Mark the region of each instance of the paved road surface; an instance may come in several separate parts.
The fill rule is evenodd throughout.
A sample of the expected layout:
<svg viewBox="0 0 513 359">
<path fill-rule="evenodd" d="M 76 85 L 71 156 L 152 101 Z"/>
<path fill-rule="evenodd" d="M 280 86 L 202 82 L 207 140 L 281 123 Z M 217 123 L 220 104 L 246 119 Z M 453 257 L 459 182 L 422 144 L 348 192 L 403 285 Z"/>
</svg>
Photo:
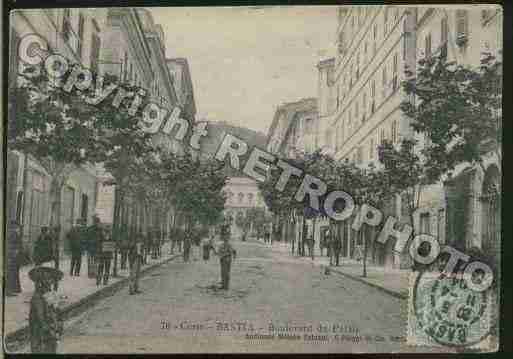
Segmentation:
<svg viewBox="0 0 513 359">
<path fill-rule="evenodd" d="M 406 301 L 392 297 L 364 284 L 336 274 L 325 276 L 319 267 L 276 251 L 260 243 L 234 242 L 239 255 L 233 265 L 231 288 L 226 292 L 219 290 L 219 262 L 215 255 L 208 263 L 198 259 L 185 264 L 180 258 L 156 269 L 141 280 L 142 294 L 129 296 L 126 288 L 106 299 L 67 325 L 66 333 L 59 345 L 59 353 L 141 353 L 164 352 L 172 353 L 193 352 L 393 352 L 413 349 L 389 337 L 406 337 Z M 249 339 L 247 335 L 263 335 L 274 334 L 274 339 L 257 338 Z M 330 332 L 324 333 L 317 330 L 320 324 L 330 327 Z M 270 324 L 283 330 L 270 331 Z M 333 333 L 333 324 L 340 327 Z M 278 338 L 278 334 L 285 334 L 290 336 Z M 356 342 L 348 337 L 360 337 Z"/>
</svg>

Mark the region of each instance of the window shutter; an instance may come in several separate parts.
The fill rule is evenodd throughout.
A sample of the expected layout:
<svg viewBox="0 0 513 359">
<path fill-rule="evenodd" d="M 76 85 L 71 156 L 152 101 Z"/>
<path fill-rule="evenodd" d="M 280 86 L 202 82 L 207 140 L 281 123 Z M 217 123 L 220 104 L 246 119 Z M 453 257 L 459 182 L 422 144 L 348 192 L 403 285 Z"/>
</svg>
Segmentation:
<svg viewBox="0 0 513 359">
<path fill-rule="evenodd" d="M 444 59 L 447 55 L 447 51 L 448 33 L 448 28 L 447 19 L 445 16 L 441 21 L 441 37 L 440 41 L 441 43 L 440 47 L 441 55 Z"/>
</svg>

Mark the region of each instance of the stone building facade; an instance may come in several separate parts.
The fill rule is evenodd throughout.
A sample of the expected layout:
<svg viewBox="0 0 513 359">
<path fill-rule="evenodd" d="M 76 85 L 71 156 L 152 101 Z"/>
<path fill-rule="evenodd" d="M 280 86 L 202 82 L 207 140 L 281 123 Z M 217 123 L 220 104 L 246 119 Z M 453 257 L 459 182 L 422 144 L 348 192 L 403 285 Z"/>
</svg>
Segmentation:
<svg viewBox="0 0 513 359">
<path fill-rule="evenodd" d="M 321 147 L 337 159 L 350 159 L 363 168 L 372 162 L 377 163 L 377 146 L 386 139 L 394 143 L 399 143 L 401 139 L 415 137 L 419 142 L 419 150 L 425 141 L 412 131 L 409 120 L 402 115 L 399 106 L 406 97 L 400 85 L 405 78 L 405 69 L 415 72 L 418 60 L 443 51 L 449 59 L 463 65 L 478 66 L 482 51 L 488 51 L 501 59 L 502 39 L 502 12 L 498 6 L 486 6 L 469 8 L 425 7 L 385 6 L 342 6 L 338 8 L 337 43 L 337 55 L 318 63 L 319 120 Z M 483 150 L 484 165 L 476 167 L 461 165 L 455 178 L 449 182 L 430 185 L 424 188 L 420 199 L 420 207 L 413 215 L 413 224 L 417 233 L 427 233 L 437 236 L 441 243 L 458 243 L 463 247 L 491 248 L 491 252 L 498 253 L 500 215 L 496 197 L 491 196 L 489 188 L 500 188 L 500 149 Z M 407 256 L 400 256 L 392 252 L 393 240 L 376 261 L 380 264 L 395 267 L 407 267 L 412 264 Z M 410 222 L 401 199 L 397 197 L 386 210 L 387 214 L 399 218 L 400 222 Z M 349 228 L 348 237 L 352 238 Z"/>
</svg>

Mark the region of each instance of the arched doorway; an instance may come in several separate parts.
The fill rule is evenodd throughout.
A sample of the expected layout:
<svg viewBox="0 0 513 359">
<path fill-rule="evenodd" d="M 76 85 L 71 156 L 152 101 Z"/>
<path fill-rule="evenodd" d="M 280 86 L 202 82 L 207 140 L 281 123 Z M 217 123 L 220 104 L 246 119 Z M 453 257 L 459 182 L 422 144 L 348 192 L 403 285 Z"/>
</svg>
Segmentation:
<svg viewBox="0 0 513 359">
<path fill-rule="evenodd" d="M 501 196 L 500 185 L 500 173 L 498 168 L 494 165 L 491 165 L 486 171 L 482 186 L 482 191 L 480 199 L 481 203 L 481 247 L 484 253 L 492 258 L 497 265 L 500 252 L 500 237 L 501 223 L 500 210 L 501 206 L 500 201 Z"/>
</svg>

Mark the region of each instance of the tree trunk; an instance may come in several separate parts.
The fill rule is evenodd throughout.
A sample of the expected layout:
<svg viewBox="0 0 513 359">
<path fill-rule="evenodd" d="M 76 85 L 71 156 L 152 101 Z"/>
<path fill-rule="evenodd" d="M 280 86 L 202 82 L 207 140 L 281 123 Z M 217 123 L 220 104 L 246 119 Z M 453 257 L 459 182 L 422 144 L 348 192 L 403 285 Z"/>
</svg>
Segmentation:
<svg viewBox="0 0 513 359">
<path fill-rule="evenodd" d="M 118 255 L 119 235 L 120 224 L 121 216 L 122 197 L 121 190 L 116 185 L 114 196 L 115 197 L 114 201 L 114 205 L 113 226 L 112 231 L 113 239 L 116 243 L 114 252 L 113 273 L 113 277 L 118 277 L 117 268 L 118 261 L 117 259 Z"/>
<path fill-rule="evenodd" d="M 54 255 L 57 256 L 56 263 L 58 267 L 55 269 L 59 269 L 61 246 L 61 234 L 62 230 L 61 225 L 62 194 L 62 192 L 64 185 L 64 180 L 61 176 L 57 175 L 52 178 L 50 195 L 51 211 L 51 216 L 50 225 L 51 229 L 57 228 L 56 243 L 54 243 Z"/>
<path fill-rule="evenodd" d="M 305 256 L 305 243 L 307 226 L 306 219 L 305 215 L 303 215 L 303 220 L 301 238 L 301 256 Z"/>
<path fill-rule="evenodd" d="M 363 241 L 363 247 L 364 245 L 363 252 L 363 272 L 362 276 L 365 277 L 367 277 L 367 254 L 368 250 L 367 239 L 365 235 L 365 232 L 366 228 L 364 227 L 362 227 L 360 231 L 360 236 L 362 237 Z"/>
</svg>

